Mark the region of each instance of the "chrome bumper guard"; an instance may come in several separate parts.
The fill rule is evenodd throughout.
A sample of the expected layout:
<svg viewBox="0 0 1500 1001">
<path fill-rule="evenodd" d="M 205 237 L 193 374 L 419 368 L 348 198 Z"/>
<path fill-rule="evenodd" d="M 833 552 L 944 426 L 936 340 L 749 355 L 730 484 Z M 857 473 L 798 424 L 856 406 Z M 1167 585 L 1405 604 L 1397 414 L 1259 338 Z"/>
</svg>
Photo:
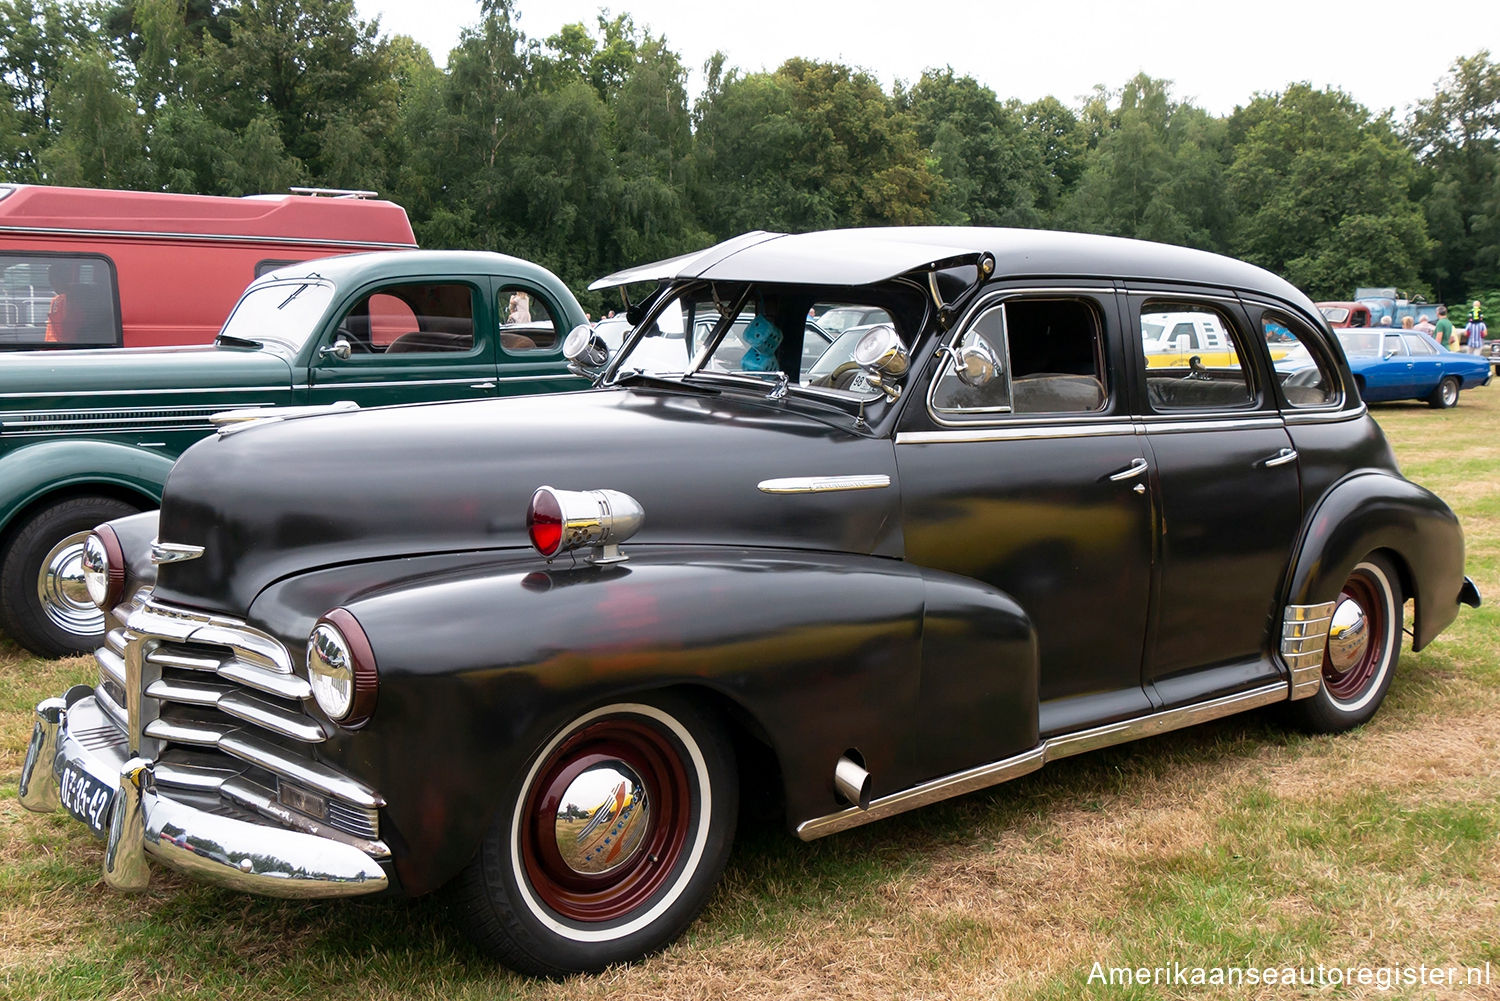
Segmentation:
<svg viewBox="0 0 1500 1001">
<path fill-rule="evenodd" d="M 1314 605 L 1288 605 L 1284 612 L 1280 652 L 1290 671 L 1289 700 L 1305 699 L 1317 694 L 1321 686 L 1323 659 L 1335 602 L 1327 602 Z"/>
<path fill-rule="evenodd" d="M 18 797 L 25 809 L 49 813 L 61 805 L 58 780 L 66 767 L 87 774 L 115 791 L 110 809 L 104 866 L 104 880 L 114 889 L 129 891 L 144 890 L 149 880 L 148 857 L 202 881 L 267 896 L 290 898 L 319 898 L 361 895 L 385 890 L 389 880 L 376 860 L 357 848 L 327 838 L 218 815 L 173 801 L 155 790 L 150 762 L 129 755 L 127 744 L 90 689 L 79 685 L 61 698 L 45 700 L 36 707 L 37 719 L 21 772 Z"/>
</svg>

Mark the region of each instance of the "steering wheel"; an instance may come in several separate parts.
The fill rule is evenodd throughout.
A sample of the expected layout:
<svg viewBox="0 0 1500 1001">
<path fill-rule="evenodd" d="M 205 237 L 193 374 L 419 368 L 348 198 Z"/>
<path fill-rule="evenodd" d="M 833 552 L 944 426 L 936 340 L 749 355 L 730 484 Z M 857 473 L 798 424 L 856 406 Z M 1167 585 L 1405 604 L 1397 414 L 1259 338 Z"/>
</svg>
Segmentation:
<svg viewBox="0 0 1500 1001">
<path fill-rule="evenodd" d="M 849 386 L 839 386 L 838 381 L 851 373 L 860 371 L 862 366 L 851 360 L 839 364 L 828 374 L 812 382 L 812 386 L 845 389 Z"/>
</svg>

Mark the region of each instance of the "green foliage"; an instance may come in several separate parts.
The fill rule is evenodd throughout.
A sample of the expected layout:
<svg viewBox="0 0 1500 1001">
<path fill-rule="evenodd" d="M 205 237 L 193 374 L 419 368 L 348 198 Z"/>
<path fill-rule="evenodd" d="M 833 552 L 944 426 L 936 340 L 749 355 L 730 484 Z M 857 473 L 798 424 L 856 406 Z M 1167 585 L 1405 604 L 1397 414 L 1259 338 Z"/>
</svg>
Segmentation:
<svg viewBox="0 0 1500 1001">
<path fill-rule="evenodd" d="M 405 206 L 424 245 L 496 248 L 534 258 L 566 276 L 591 309 L 602 304 L 580 287 L 592 277 L 631 264 L 682 253 L 749 229 L 800 231 L 829 227 L 936 223 L 1066 228 L 1144 238 L 1237 254 L 1282 274 L 1317 297 L 1345 298 L 1356 284 L 1395 285 L 1453 302 L 1500 285 L 1500 69 L 1485 50 L 1458 61 L 1398 130 L 1341 93 L 1294 83 L 1219 118 L 1172 96 L 1170 82 L 1143 74 L 1070 107 L 1052 96 L 1022 104 L 950 69 L 933 69 L 887 93 L 871 74 L 837 63 L 795 58 L 770 72 L 741 73 L 717 53 L 704 67 L 704 90 L 690 103 L 686 69 L 668 41 L 607 10 L 538 41 L 521 31 L 512 0 L 485 0 L 442 67 L 412 38 L 385 36 L 343 0 L 0 0 L 0 179 L 239 195 L 307 185 L 377 190 Z"/>
<path fill-rule="evenodd" d="M 1429 249 L 1426 220 L 1409 193 L 1415 178 L 1415 162 L 1385 118 L 1372 118 L 1367 110 L 1337 90 L 1315 90 L 1304 82 L 1277 94 L 1260 96 L 1231 115 L 1228 126 L 1233 155 L 1226 177 L 1227 192 L 1238 207 L 1229 249 L 1237 255 L 1279 273 L 1317 298 L 1348 297 L 1355 285 L 1384 284 L 1420 289 L 1419 268 Z"/>
</svg>

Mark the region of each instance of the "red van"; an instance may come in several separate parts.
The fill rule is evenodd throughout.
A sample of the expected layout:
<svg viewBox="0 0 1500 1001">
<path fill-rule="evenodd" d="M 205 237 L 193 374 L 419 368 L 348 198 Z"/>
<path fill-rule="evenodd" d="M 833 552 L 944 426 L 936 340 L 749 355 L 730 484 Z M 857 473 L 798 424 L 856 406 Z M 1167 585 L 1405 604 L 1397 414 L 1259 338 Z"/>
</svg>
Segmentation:
<svg viewBox="0 0 1500 1001">
<path fill-rule="evenodd" d="M 268 270 L 307 259 L 360 251 L 416 248 L 415 236 L 401 206 L 374 197 L 374 192 L 295 189 L 289 194 L 231 197 L 25 185 L 0 185 L 0 349 L 131 347 L 205 343 L 213 338 L 247 284 Z"/>
</svg>

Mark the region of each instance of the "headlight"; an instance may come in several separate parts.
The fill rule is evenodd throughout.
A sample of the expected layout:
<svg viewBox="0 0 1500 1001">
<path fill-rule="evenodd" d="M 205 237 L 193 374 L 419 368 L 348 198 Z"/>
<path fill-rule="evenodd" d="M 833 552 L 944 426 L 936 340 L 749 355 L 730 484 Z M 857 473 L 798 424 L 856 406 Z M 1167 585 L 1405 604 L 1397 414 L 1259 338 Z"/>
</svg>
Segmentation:
<svg viewBox="0 0 1500 1001">
<path fill-rule="evenodd" d="M 328 613 L 319 620 L 309 638 L 306 661 L 310 684 L 317 704 L 331 719 L 348 728 L 355 728 L 367 721 L 373 712 L 378 691 L 378 673 L 368 639 L 352 614 L 340 607 Z"/>
<path fill-rule="evenodd" d="M 80 564 L 88 597 L 105 612 L 117 605 L 124 589 L 125 565 L 122 548 L 114 531 L 106 526 L 101 526 L 86 538 Z"/>
</svg>

